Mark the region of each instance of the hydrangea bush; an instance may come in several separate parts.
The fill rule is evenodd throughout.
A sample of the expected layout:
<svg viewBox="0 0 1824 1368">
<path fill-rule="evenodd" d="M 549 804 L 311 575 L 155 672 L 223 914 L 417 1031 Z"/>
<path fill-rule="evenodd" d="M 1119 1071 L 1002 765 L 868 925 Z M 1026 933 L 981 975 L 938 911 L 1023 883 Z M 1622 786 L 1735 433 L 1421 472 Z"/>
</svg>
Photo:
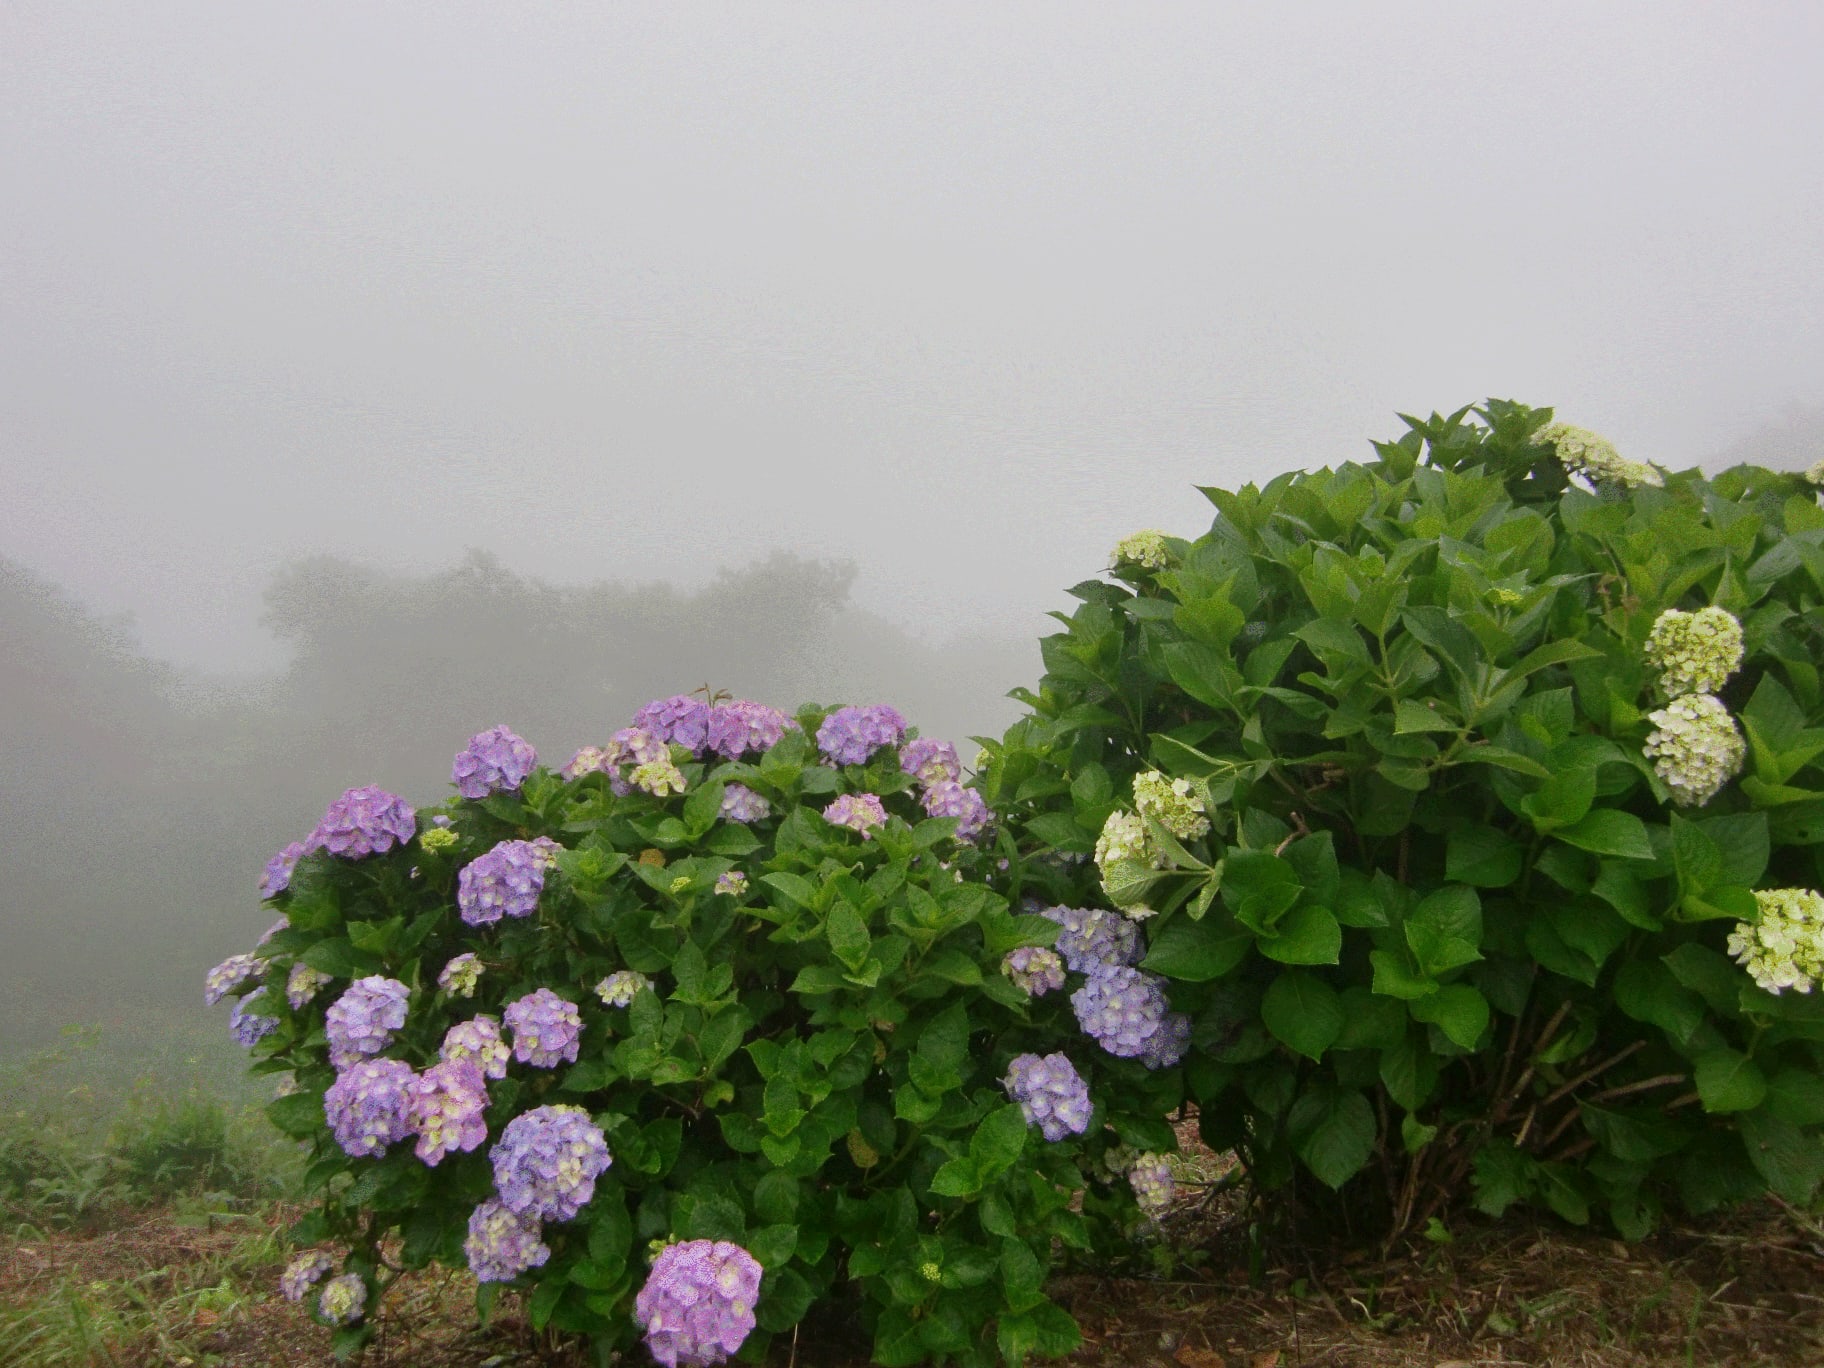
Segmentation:
<svg viewBox="0 0 1824 1368">
<path fill-rule="evenodd" d="M 1043 1290 L 1058 1249 L 1086 1247 L 1104 1214 L 1132 1225 L 1158 1185 L 1107 1182 L 1075 1201 L 1116 1139 L 1157 1150 L 1171 1143 L 1162 1122 L 1103 1124 L 1092 1038 L 1078 1028 L 1054 940 L 1071 934 L 1075 964 L 1133 949 L 1085 915 L 1013 907 L 987 880 L 1012 848 L 947 744 L 916 737 L 891 707 L 809 708 L 794 718 L 754 702 L 664 699 L 553 773 L 506 727 L 480 733 L 455 759 L 457 797 L 427 812 L 375 787 L 350 790 L 313 833 L 268 863 L 261 886 L 284 919 L 261 946 L 210 971 L 206 998 L 236 997 L 236 1028 L 263 1072 L 287 1075 L 271 1120 L 308 1145 L 315 1207 L 294 1234 L 306 1248 L 282 1279 L 348 1353 L 361 1345 L 398 1271 L 439 1263 L 472 1269 L 485 1312 L 502 1286 L 526 1292 L 532 1324 L 593 1336 L 605 1353 L 643 1339 L 658 1362 L 697 1365 L 756 1355 L 819 1301 L 871 1333 L 876 1362 L 991 1364 L 1068 1351 L 1077 1328 Z M 1177 1099 L 1158 981 L 1122 965 L 1138 983 L 1102 994 L 1086 1017 L 1132 1077 L 1108 1083 L 1123 1115 L 1157 1115 Z"/>
<path fill-rule="evenodd" d="M 1741 465 L 1711 479 L 1622 457 L 1608 441 L 1517 404 L 1497 402 L 1420 422 L 1370 460 L 1207 494 L 1218 515 L 1194 540 L 1142 532 L 1117 546 L 1109 576 L 1072 589 L 1080 604 L 1042 644 L 1045 675 L 1037 690 L 1015 690 L 1030 712 L 983 752 L 981 788 L 1020 853 L 1001 887 L 1055 908 L 1081 1022 L 1122 1059 L 1181 1074 L 1210 1145 L 1235 1152 L 1268 1207 L 1334 1187 L 1347 1198 L 1315 1205 L 1358 1231 L 1395 1232 L 1472 1203 L 1491 1214 L 1525 1202 L 1641 1236 L 1671 1203 L 1696 1214 L 1768 1189 L 1795 1203 L 1811 1199 L 1824 1172 L 1824 762 L 1824 513 L 1809 477 Z M 1158 1201 L 1156 1156 L 1130 1171 L 1145 1204 Z M 1090 1073 L 1091 1089 L 1109 1109 L 1136 1104 Z"/>
</svg>

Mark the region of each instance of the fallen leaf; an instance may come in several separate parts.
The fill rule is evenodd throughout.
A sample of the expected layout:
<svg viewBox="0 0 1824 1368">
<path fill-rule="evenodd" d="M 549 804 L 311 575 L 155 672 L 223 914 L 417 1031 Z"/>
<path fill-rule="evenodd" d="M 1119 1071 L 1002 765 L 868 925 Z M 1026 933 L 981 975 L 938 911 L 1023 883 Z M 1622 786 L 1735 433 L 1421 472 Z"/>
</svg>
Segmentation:
<svg viewBox="0 0 1824 1368">
<path fill-rule="evenodd" d="M 1210 1349 L 1194 1346 L 1187 1343 L 1179 1346 L 1174 1355 L 1175 1361 L 1187 1368 L 1226 1368 L 1226 1362 L 1222 1356 Z"/>
<path fill-rule="evenodd" d="M 213 1326 L 220 1319 L 218 1311 L 207 1308 L 200 1308 L 195 1312 L 194 1319 L 197 1326 L 206 1327 Z"/>
</svg>

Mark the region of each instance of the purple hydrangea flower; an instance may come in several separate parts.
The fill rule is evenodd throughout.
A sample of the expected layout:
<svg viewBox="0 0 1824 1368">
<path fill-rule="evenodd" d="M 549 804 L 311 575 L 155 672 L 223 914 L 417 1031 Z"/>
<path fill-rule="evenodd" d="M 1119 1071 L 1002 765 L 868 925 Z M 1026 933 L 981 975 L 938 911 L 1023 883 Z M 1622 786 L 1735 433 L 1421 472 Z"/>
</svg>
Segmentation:
<svg viewBox="0 0 1824 1368">
<path fill-rule="evenodd" d="M 922 801 L 925 811 L 931 817 L 952 817 L 960 819 L 955 835 L 959 842 L 972 842 L 992 819 L 992 813 L 976 790 L 963 786 L 959 781 L 946 779 L 931 785 L 924 794 Z"/>
<path fill-rule="evenodd" d="M 1188 1049 L 1192 1032 L 1191 1018 L 1185 1013 L 1173 1012 L 1166 1017 L 1157 1033 L 1151 1038 L 1141 1058 L 1146 1067 L 1154 1070 L 1179 1064 Z"/>
<path fill-rule="evenodd" d="M 887 816 L 880 798 L 872 793 L 843 794 L 825 808 L 822 815 L 831 824 L 848 828 L 861 834 L 864 839 L 871 839 L 871 833 L 886 823 Z"/>
<path fill-rule="evenodd" d="M 532 847 L 536 859 L 544 872 L 549 873 L 557 869 L 558 857 L 565 849 L 560 843 L 549 837 L 541 835 L 533 838 L 527 843 Z"/>
<path fill-rule="evenodd" d="M 1101 909 L 1081 909 L 1058 906 L 1040 910 L 1040 914 L 1063 927 L 1054 945 L 1072 972 L 1092 974 L 1104 968 L 1131 965 L 1140 955 L 1139 932 L 1135 923 L 1117 914 Z"/>
<path fill-rule="evenodd" d="M 663 742 L 682 745 L 694 754 L 700 753 L 705 745 L 711 707 L 703 700 L 686 694 L 669 698 L 650 702 L 636 712 L 632 721 L 633 727 L 645 730 Z"/>
<path fill-rule="evenodd" d="M 286 989 L 287 1000 L 294 1010 L 300 1010 L 317 995 L 321 988 L 332 981 L 332 977 L 300 961 L 295 963 L 289 972 Z"/>
<path fill-rule="evenodd" d="M 607 758 L 607 752 L 600 747 L 586 746 L 579 749 L 560 771 L 560 776 L 567 780 L 575 780 L 587 774 L 603 769 Z"/>
<path fill-rule="evenodd" d="M 706 731 L 706 742 L 709 750 L 729 760 L 736 760 L 749 751 L 765 752 L 778 742 L 786 729 L 797 725 L 782 712 L 761 703 L 744 700 L 719 703 L 709 713 Z"/>
<path fill-rule="evenodd" d="M 257 1014 L 251 1010 L 250 1005 L 254 1000 L 263 996 L 266 989 L 261 988 L 236 1000 L 231 1010 L 230 1023 L 230 1034 L 235 1041 L 248 1049 L 280 1026 L 278 1018 Z"/>
<path fill-rule="evenodd" d="M 400 798 L 374 785 L 350 788 L 332 804 L 304 844 L 306 853 L 321 849 L 343 858 L 356 859 L 388 851 L 395 842 L 402 845 L 411 840 L 416 833 L 415 811 Z"/>
<path fill-rule="evenodd" d="M 1099 1042 L 1106 1051 L 1119 1057 L 1137 1058 L 1146 1054 L 1163 1028 L 1170 1009 L 1162 986 L 1163 980 L 1130 967 L 1114 966 L 1089 975 L 1085 985 L 1072 994 L 1071 1002 L 1081 1028 Z"/>
<path fill-rule="evenodd" d="M 565 1105 L 545 1105 L 522 1114 L 509 1122 L 490 1153 L 497 1192 L 504 1207 L 520 1216 L 565 1221 L 572 1219 L 593 1197 L 595 1179 L 612 1163 L 603 1133 L 582 1108 Z"/>
<path fill-rule="evenodd" d="M 535 913 L 544 884 L 545 866 L 540 851 L 527 841 L 506 839 L 468 864 L 459 873 L 458 901 L 461 919 L 472 927 L 498 922 L 503 915 L 522 918 Z"/>
<path fill-rule="evenodd" d="M 465 952 L 450 959 L 439 973 L 437 981 L 439 988 L 453 996 L 472 997 L 476 990 L 483 966 L 475 952 Z"/>
<path fill-rule="evenodd" d="M 318 1310 L 324 1319 L 335 1324 L 353 1324 L 362 1318 L 367 1297 L 367 1287 L 358 1273 L 345 1273 L 325 1283 L 318 1301 Z"/>
<path fill-rule="evenodd" d="M 365 1059 L 342 1070 L 324 1095 L 325 1116 L 336 1139 L 346 1153 L 354 1157 L 377 1155 L 412 1132 L 409 1115 L 412 1086 L 417 1076 L 409 1064 L 397 1059 Z"/>
<path fill-rule="evenodd" d="M 300 1302 L 311 1288 L 327 1274 L 334 1265 L 334 1260 L 330 1254 L 320 1250 L 301 1253 L 290 1262 L 279 1278 L 279 1288 L 284 1299 L 291 1302 Z"/>
<path fill-rule="evenodd" d="M 635 1319 L 645 1328 L 645 1340 L 656 1361 L 668 1368 L 703 1368 L 722 1363 L 738 1350 L 756 1324 L 754 1310 L 764 1269 L 748 1251 L 730 1242 L 698 1239 L 670 1245 L 661 1251 L 635 1301 Z"/>
<path fill-rule="evenodd" d="M 543 987 L 507 1005 L 504 1011 L 505 1024 L 513 1033 L 513 1056 L 521 1062 L 544 1068 L 554 1067 L 561 1062 L 575 1062 L 578 1056 L 581 1019 L 576 1005 Z"/>
<path fill-rule="evenodd" d="M 452 781 L 462 797 L 479 800 L 495 792 L 517 790 L 536 765 L 536 753 L 532 746 L 503 724 L 471 736 L 467 749 L 456 754 L 452 770 Z"/>
<path fill-rule="evenodd" d="M 204 1000 L 206 1006 L 214 1006 L 240 986 L 263 973 L 266 967 L 266 961 L 253 953 L 243 953 L 231 956 L 210 970 L 206 976 Z"/>
<path fill-rule="evenodd" d="M 282 931 L 290 930 L 289 918 L 281 917 L 267 928 L 261 935 L 256 943 L 256 947 L 264 946 L 276 935 Z"/>
<path fill-rule="evenodd" d="M 403 982 L 377 975 L 355 980 L 326 1013 L 326 1028 L 332 1065 L 341 1068 L 366 1056 L 378 1054 L 390 1043 L 393 1033 L 404 1025 L 410 991 Z"/>
<path fill-rule="evenodd" d="M 1137 1157 L 1127 1175 L 1130 1186 L 1142 1211 L 1155 1218 L 1170 1206 L 1175 1194 L 1175 1182 L 1167 1155 L 1148 1151 Z"/>
<path fill-rule="evenodd" d="M 738 783 L 727 783 L 719 814 L 724 819 L 745 824 L 763 820 L 770 815 L 770 803 L 761 795 Z"/>
<path fill-rule="evenodd" d="M 906 744 L 901 751 L 901 770 L 917 778 L 922 785 L 931 786 L 944 781 L 956 781 L 961 779 L 961 764 L 955 747 L 949 742 L 921 737 Z"/>
<path fill-rule="evenodd" d="M 438 1057 L 445 1061 L 467 1060 L 477 1066 L 487 1079 L 500 1079 L 505 1077 L 510 1052 L 501 1035 L 499 1024 L 491 1015 L 481 1015 L 469 1020 L 452 1025 L 445 1034 Z"/>
<path fill-rule="evenodd" d="M 828 715 L 819 728 L 816 739 L 820 750 L 834 765 L 864 764 L 875 751 L 884 746 L 899 746 L 907 726 L 902 715 L 888 705 L 866 705 L 840 708 Z"/>
<path fill-rule="evenodd" d="M 409 1084 L 408 1124 L 419 1137 L 414 1153 L 426 1164 L 434 1167 L 447 1153 L 472 1151 L 486 1138 L 487 1130 L 483 1115 L 489 1103 L 482 1072 L 471 1059 L 447 1059 L 427 1069 Z"/>
<path fill-rule="evenodd" d="M 476 1207 L 469 1220 L 464 1249 L 470 1269 L 479 1282 L 507 1282 L 533 1267 L 543 1266 L 551 1251 L 541 1240 L 542 1224 L 536 1217 L 523 1217 L 510 1210 L 498 1200 L 491 1198 Z"/>
<path fill-rule="evenodd" d="M 715 893 L 738 897 L 747 891 L 749 883 L 746 873 L 737 869 L 731 869 L 718 876 L 714 889 Z"/>
<path fill-rule="evenodd" d="M 287 889 L 296 864 L 305 852 L 306 848 L 303 842 L 291 842 L 270 858 L 258 883 L 263 897 L 271 898 Z"/>
<path fill-rule="evenodd" d="M 1028 1123 L 1038 1125 L 1046 1141 L 1059 1141 L 1067 1135 L 1086 1133 L 1093 1108 L 1086 1085 L 1065 1054 L 1054 1053 L 1043 1057 L 1028 1052 L 1015 1057 L 1002 1084 L 1010 1098 L 1018 1104 Z"/>
<path fill-rule="evenodd" d="M 617 796 L 626 796 L 633 788 L 621 775 L 621 769 L 630 766 L 636 767 L 662 761 L 669 762 L 669 751 L 666 743 L 642 727 L 627 727 L 617 731 L 609 738 L 601 768 L 610 776 L 610 791 Z"/>
<path fill-rule="evenodd" d="M 1002 970 L 1016 985 L 1034 998 L 1064 987 L 1065 967 L 1059 955 L 1053 950 L 1040 947 L 1020 947 L 1008 953 L 1003 959 Z"/>
</svg>

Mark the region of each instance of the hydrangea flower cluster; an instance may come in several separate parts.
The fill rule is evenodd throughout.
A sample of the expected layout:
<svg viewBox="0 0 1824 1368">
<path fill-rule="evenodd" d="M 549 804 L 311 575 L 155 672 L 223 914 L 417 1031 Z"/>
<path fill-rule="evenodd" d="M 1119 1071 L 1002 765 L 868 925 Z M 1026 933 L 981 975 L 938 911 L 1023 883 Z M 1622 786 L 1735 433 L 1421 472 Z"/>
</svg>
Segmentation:
<svg viewBox="0 0 1824 1368">
<path fill-rule="evenodd" d="M 1757 923 L 1739 923 L 1727 942 L 1727 952 L 1746 968 L 1758 987 L 1775 995 L 1788 988 L 1807 994 L 1824 975 L 1824 896 L 1811 889 L 1787 888 L 1755 891 L 1759 912 Z"/>
<path fill-rule="evenodd" d="M 570 1221 L 593 1197 L 595 1180 L 612 1162 L 603 1133 L 582 1108 L 566 1105 L 545 1105 L 526 1112 L 510 1121 L 490 1153 L 498 1196 L 507 1209 L 523 1217 Z"/>
<path fill-rule="evenodd" d="M 1207 833 L 1210 827 L 1203 802 L 1186 779 L 1170 779 L 1160 771 L 1150 770 L 1137 775 L 1132 783 L 1137 816 L 1153 819 L 1180 840 L 1196 839 Z M 1129 858 L 1144 858 L 1137 854 Z"/>
<path fill-rule="evenodd" d="M 1003 958 L 1002 971 L 1013 983 L 1031 996 L 1038 997 L 1063 987 L 1065 980 L 1065 965 L 1055 950 L 1039 947 L 1020 947 L 1010 952 Z"/>
<path fill-rule="evenodd" d="M 302 961 L 294 964 L 288 975 L 286 990 L 287 1000 L 293 1009 L 301 1009 L 316 996 L 319 991 L 332 980 L 332 976 L 317 970 Z"/>
<path fill-rule="evenodd" d="M 280 1026 L 278 1018 L 259 1014 L 251 1010 L 250 1004 L 264 995 L 263 988 L 237 999 L 231 1008 L 229 1029 L 232 1039 L 248 1049 Z"/>
<path fill-rule="evenodd" d="M 873 831 L 885 825 L 888 817 L 879 796 L 869 793 L 842 794 L 824 809 L 822 814 L 826 821 L 858 832 L 865 839 L 870 839 Z"/>
<path fill-rule="evenodd" d="M 329 806 L 320 822 L 304 843 L 306 853 L 320 849 L 347 859 L 357 859 L 390 850 L 395 843 L 402 845 L 411 840 L 416 833 L 415 811 L 399 797 L 377 787 L 370 785 L 349 789 Z"/>
<path fill-rule="evenodd" d="M 214 1006 L 235 990 L 265 971 L 266 961 L 252 952 L 233 955 L 208 971 L 205 980 L 204 1002 L 206 1006 Z"/>
<path fill-rule="evenodd" d="M 451 780 L 462 797 L 479 800 L 495 792 L 517 791 L 536 763 L 536 753 L 529 743 L 502 724 L 472 736 L 467 747 L 454 758 Z"/>
<path fill-rule="evenodd" d="M 719 876 L 714 887 L 714 893 L 738 897 L 747 891 L 749 884 L 747 875 L 741 870 L 728 870 Z"/>
<path fill-rule="evenodd" d="M 550 1249 L 541 1240 L 542 1226 L 538 1218 L 519 1215 L 492 1197 L 477 1206 L 470 1216 L 464 1250 L 471 1271 L 479 1282 L 508 1282 L 531 1268 L 542 1266 L 549 1259 Z"/>
<path fill-rule="evenodd" d="M 658 1255 L 635 1301 L 635 1319 L 644 1327 L 646 1343 L 657 1362 L 669 1368 L 709 1368 L 737 1352 L 756 1324 L 755 1309 L 764 1269 L 748 1251 L 730 1242 L 696 1239 L 666 1246 Z"/>
<path fill-rule="evenodd" d="M 1579 475 L 1598 487 L 1607 484 L 1631 488 L 1642 485 L 1663 487 L 1663 477 L 1656 466 L 1623 458 L 1608 440 L 1589 430 L 1560 422 L 1543 427 L 1534 437 L 1534 443 L 1551 447 L 1569 474 Z"/>
<path fill-rule="evenodd" d="M 721 819 L 747 824 L 763 820 L 771 814 L 771 804 L 761 795 L 741 784 L 732 782 L 725 785 L 720 812 Z"/>
<path fill-rule="evenodd" d="M 504 840 L 468 864 L 459 873 L 458 903 L 461 919 L 470 926 L 490 925 L 505 916 L 523 918 L 535 913 L 544 884 L 545 867 L 539 851 L 525 840 Z"/>
<path fill-rule="evenodd" d="M 1009 1097 L 1018 1104 L 1028 1124 L 1039 1126 L 1046 1141 L 1059 1141 L 1072 1134 L 1081 1135 L 1087 1131 L 1092 1108 L 1086 1084 L 1063 1053 L 1057 1052 L 1043 1057 L 1031 1053 L 1021 1054 L 1011 1061 L 1003 1085 Z"/>
<path fill-rule="evenodd" d="M 1060 906 L 1042 909 L 1039 913 L 1062 927 L 1054 946 L 1071 972 L 1093 974 L 1112 967 L 1130 965 L 1139 958 L 1140 940 L 1137 926 L 1121 915 L 1101 909 L 1080 909 Z"/>
<path fill-rule="evenodd" d="M 1747 751 L 1738 726 L 1726 707 L 1712 695 L 1699 693 L 1674 698 L 1666 707 L 1647 714 L 1656 729 L 1648 734 L 1642 751 L 1654 761 L 1656 773 L 1669 789 L 1674 802 L 1681 806 L 1702 806 L 1741 770 Z"/>
<path fill-rule="evenodd" d="M 1154 1152 L 1146 1152 L 1138 1155 L 1127 1171 L 1128 1182 L 1142 1211 L 1155 1218 L 1169 1208 L 1175 1194 L 1175 1182 L 1167 1155 Z"/>
<path fill-rule="evenodd" d="M 484 967 L 474 952 L 465 952 L 450 959 L 439 973 L 437 981 L 439 987 L 453 996 L 473 997 Z"/>
<path fill-rule="evenodd" d="M 559 771 L 561 777 L 568 781 L 573 781 L 587 774 L 601 770 L 605 767 L 607 752 L 600 747 L 584 746 L 577 751 Z"/>
<path fill-rule="evenodd" d="M 481 1015 L 453 1025 L 446 1032 L 440 1047 L 439 1058 L 444 1061 L 467 1061 L 473 1063 L 487 1079 L 505 1078 L 510 1051 L 502 1037 L 498 1023 L 493 1016 Z"/>
<path fill-rule="evenodd" d="M 927 787 L 921 802 L 930 817 L 952 817 L 960 819 L 955 834 L 957 841 L 972 843 L 985 828 L 993 816 L 979 793 L 956 780 L 946 779 Z"/>
<path fill-rule="evenodd" d="M 513 1033 L 513 1058 L 536 1067 L 551 1068 L 563 1062 L 576 1062 L 582 1023 L 576 1005 L 543 987 L 507 1005 L 504 1011 L 505 1024 Z"/>
<path fill-rule="evenodd" d="M 1138 812 L 1117 809 L 1109 814 L 1096 843 L 1094 856 L 1105 892 L 1113 867 L 1119 862 L 1133 862 L 1149 868 L 1158 868 L 1164 865 L 1164 855 L 1157 849 L 1142 817 Z"/>
<path fill-rule="evenodd" d="M 459 841 L 457 834 L 447 827 L 432 827 L 421 833 L 418 840 L 422 849 L 431 853 L 437 853 L 455 847 Z"/>
<path fill-rule="evenodd" d="M 640 991 L 653 989 L 652 980 L 640 972 L 631 970 L 621 970 L 610 974 L 596 985 L 595 991 L 606 1007 L 624 1008 L 630 1005 Z"/>
<path fill-rule="evenodd" d="M 1824 459 L 1812 464 L 1804 473 L 1805 480 L 1815 486 L 1824 486 Z"/>
<path fill-rule="evenodd" d="M 343 1069 L 324 1095 L 325 1116 L 337 1141 L 345 1152 L 354 1157 L 377 1155 L 411 1133 L 409 1110 L 412 1085 L 416 1076 L 410 1065 L 397 1059 L 366 1059 Z"/>
<path fill-rule="evenodd" d="M 334 1265 L 334 1259 L 326 1252 L 318 1250 L 301 1253 L 292 1259 L 280 1276 L 279 1286 L 282 1297 L 289 1302 L 301 1302 L 310 1289 L 324 1277 Z"/>
<path fill-rule="evenodd" d="M 1647 662 L 1660 672 L 1660 684 L 1667 695 L 1713 694 L 1740 668 L 1745 651 L 1741 623 L 1725 609 L 1712 605 L 1691 613 L 1669 608 L 1657 617 L 1643 650 Z"/>
<path fill-rule="evenodd" d="M 687 695 L 680 695 L 650 702 L 639 709 L 633 717 L 632 726 L 646 731 L 663 743 L 678 744 L 695 753 L 702 751 L 706 741 L 711 706 L 705 700 Z"/>
<path fill-rule="evenodd" d="M 706 727 L 705 743 L 709 751 L 729 760 L 737 760 L 749 752 L 764 752 L 776 745 L 786 730 L 797 725 L 783 712 L 763 704 L 746 700 L 718 702 L 710 711 Z"/>
<path fill-rule="evenodd" d="M 307 852 L 303 842 L 292 842 L 271 857 L 265 866 L 259 882 L 260 891 L 264 897 L 271 898 L 286 890 L 298 860 Z"/>
<path fill-rule="evenodd" d="M 332 1065 L 341 1068 L 366 1056 L 379 1054 L 390 1044 L 393 1033 L 403 1027 L 407 1014 L 410 990 L 403 982 L 374 974 L 354 981 L 328 1010 L 325 1025 Z"/>
<path fill-rule="evenodd" d="M 955 747 L 949 742 L 921 737 L 908 742 L 900 751 L 901 769 L 927 787 L 946 781 L 958 781 L 961 777 L 961 764 Z"/>
<path fill-rule="evenodd" d="M 353 1324 L 362 1318 L 367 1297 L 367 1287 L 359 1274 L 345 1273 L 325 1283 L 318 1302 L 318 1311 L 325 1320 L 340 1325 Z"/>
<path fill-rule="evenodd" d="M 888 746 L 898 747 L 907 729 L 905 719 L 897 710 L 887 705 L 864 705 L 839 708 L 828 715 L 819 728 L 816 738 L 819 749 L 832 765 L 864 765 L 877 749 Z"/>
<path fill-rule="evenodd" d="M 473 1059 L 455 1058 L 436 1063 L 412 1080 L 408 1087 L 408 1124 L 419 1137 L 414 1153 L 427 1165 L 435 1167 L 447 1153 L 472 1151 L 486 1138 L 487 1130 L 483 1116 L 489 1101 L 481 1069 Z"/>
<path fill-rule="evenodd" d="M 682 793 L 686 786 L 685 777 L 668 756 L 638 765 L 632 770 L 628 781 L 631 786 L 658 798 Z"/>
<path fill-rule="evenodd" d="M 1163 531 L 1145 529 L 1134 533 L 1120 540 L 1113 549 L 1110 568 L 1118 568 L 1125 563 L 1149 569 L 1164 569 L 1170 561 Z"/>
<path fill-rule="evenodd" d="M 1098 1041 L 1107 1052 L 1118 1057 L 1142 1059 L 1150 1069 L 1177 1063 L 1188 1040 L 1188 1017 L 1182 1025 L 1166 1025 L 1171 1014 L 1162 979 L 1127 966 L 1113 966 L 1091 974 L 1070 999 L 1081 1028 Z"/>
</svg>

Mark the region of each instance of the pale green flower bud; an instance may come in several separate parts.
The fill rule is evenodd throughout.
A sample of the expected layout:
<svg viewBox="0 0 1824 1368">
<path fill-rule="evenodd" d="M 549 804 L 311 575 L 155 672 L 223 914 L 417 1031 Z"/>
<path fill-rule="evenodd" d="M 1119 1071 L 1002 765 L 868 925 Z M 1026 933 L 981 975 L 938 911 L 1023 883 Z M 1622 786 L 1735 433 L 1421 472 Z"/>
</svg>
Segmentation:
<svg viewBox="0 0 1824 1368">
<path fill-rule="evenodd" d="M 1165 533 L 1149 529 L 1134 533 L 1118 542 L 1112 553 L 1112 565 L 1117 568 L 1123 564 L 1133 564 L 1155 570 L 1165 568 L 1169 561 L 1169 552 L 1165 544 Z"/>
<path fill-rule="evenodd" d="M 439 827 L 430 827 L 419 835 L 419 844 L 428 852 L 436 852 L 454 847 L 459 842 L 455 832 L 447 828 Z"/>
<path fill-rule="evenodd" d="M 1718 606 L 1710 606 L 1690 614 L 1673 608 L 1659 614 L 1643 650 L 1648 663 L 1660 672 L 1662 688 L 1668 696 L 1714 693 L 1741 665 L 1744 652 L 1742 628 L 1736 617 Z"/>
<path fill-rule="evenodd" d="M 1135 803 L 1139 816 L 1153 818 L 1180 840 L 1194 839 L 1207 833 L 1210 827 L 1202 800 L 1195 793 L 1186 779 L 1169 779 L 1159 771 L 1149 770 L 1135 777 L 1133 785 Z"/>
<path fill-rule="evenodd" d="M 638 765 L 632 771 L 629 778 L 632 785 L 656 797 L 662 798 L 672 794 L 683 793 L 685 786 L 685 778 L 669 757 Z"/>
<path fill-rule="evenodd" d="M 1610 484 L 1630 488 L 1642 485 L 1663 487 L 1663 475 L 1654 465 L 1624 459 L 1608 440 L 1591 431 L 1563 423 L 1552 423 L 1535 435 L 1535 444 L 1550 445 L 1569 473 L 1582 476 L 1594 485 Z"/>
</svg>

